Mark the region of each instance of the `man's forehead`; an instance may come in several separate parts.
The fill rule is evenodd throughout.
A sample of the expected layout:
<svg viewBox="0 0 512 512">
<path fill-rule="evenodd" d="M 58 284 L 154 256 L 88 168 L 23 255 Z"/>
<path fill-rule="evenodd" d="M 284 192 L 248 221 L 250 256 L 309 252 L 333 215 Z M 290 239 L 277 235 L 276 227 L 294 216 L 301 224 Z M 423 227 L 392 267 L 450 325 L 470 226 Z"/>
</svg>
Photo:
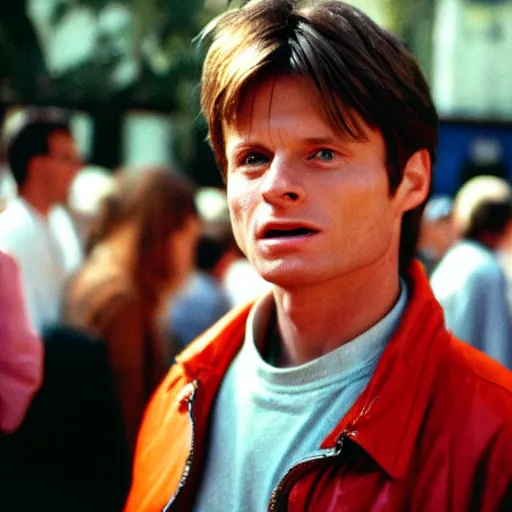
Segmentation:
<svg viewBox="0 0 512 512">
<path fill-rule="evenodd" d="M 343 123 L 336 120 L 329 103 L 323 100 L 312 79 L 308 77 L 290 74 L 271 76 L 251 84 L 239 98 L 231 118 L 223 117 L 222 126 L 224 136 L 229 132 L 232 140 L 234 134 L 237 141 L 230 141 L 234 144 L 241 144 L 252 141 L 254 127 L 263 125 L 270 129 L 279 113 L 283 113 L 283 106 L 292 96 L 298 101 L 294 106 L 304 107 L 304 111 L 314 112 L 318 117 L 319 123 L 304 126 L 304 139 L 326 139 L 330 137 L 334 137 L 348 141 L 358 140 L 362 141 L 366 140 L 369 132 L 378 131 L 367 125 L 361 117 L 353 108 L 345 106 L 340 98 L 335 99 L 336 105 L 344 119 L 344 123 L 348 123 L 351 130 L 342 127 Z M 321 133 L 316 132 L 314 128 L 321 128 Z M 353 133 L 360 133 L 360 137 L 354 137 Z M 289 109 L 288 113 L 294 114 L 294 109 Z M 227 145 L 224 139 L 225 149 Z"/>
<path fill-rule="evenodd" d="M 255 122 L 264 121 L 270 121 L 288 100 L 290 95 L 290 88 L 293 87 L 293 95 L 296 100 L 302 101 L 309 108 L 322 116 L 324 110 L 311 78 L 293 75 L 275 75 L 261 79 L 249 85 L 243 93 L 239 95 L 232 116 L 222 118 L 222 126 L 225 133 L 227 129 L 243 132 L 248 132 Z"/>
</svg>

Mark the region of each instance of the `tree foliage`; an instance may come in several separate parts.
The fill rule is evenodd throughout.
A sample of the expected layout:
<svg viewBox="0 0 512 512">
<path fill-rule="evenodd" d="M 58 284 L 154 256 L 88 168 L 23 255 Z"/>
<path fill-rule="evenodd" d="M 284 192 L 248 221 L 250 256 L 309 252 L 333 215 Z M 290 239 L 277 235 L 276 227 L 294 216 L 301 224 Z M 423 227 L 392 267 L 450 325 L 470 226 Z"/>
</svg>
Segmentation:
<svg viewBox="0 0 512 512">
<path fill-rule="evenodd" d="M 38 37 L 37 27 L 27 13 L 27 0 L 18 0 L 14 2 L 0 2 L 0 102 L 5 105 L 14 103 L 37 104 L 58 104 L 63 106 L 83 108 L 93 107 L 99 103 L 113 103 L 122 108 L 141 107 L 182 113 L 195 101 L 194 89 L 199 79 L 202 57 L 192 40 L 206 21 L 216 14 L 204 9 L 204 0 L 91 0 L 57 1 L 48 21 L 51 33 L 57 33 L 73 13 L 86 12 L 99 24 L 94 30 L 94 46 L 86 59 L 81 59 L 54 73 L 48 63 L 48 50 Z M 129 16 L 129 24 L 111 32 L 100 23 L 108 8 L 124 9 Z M 82 34 L 76 32 L 75 37 L 79 46 Z"/>
</svg>

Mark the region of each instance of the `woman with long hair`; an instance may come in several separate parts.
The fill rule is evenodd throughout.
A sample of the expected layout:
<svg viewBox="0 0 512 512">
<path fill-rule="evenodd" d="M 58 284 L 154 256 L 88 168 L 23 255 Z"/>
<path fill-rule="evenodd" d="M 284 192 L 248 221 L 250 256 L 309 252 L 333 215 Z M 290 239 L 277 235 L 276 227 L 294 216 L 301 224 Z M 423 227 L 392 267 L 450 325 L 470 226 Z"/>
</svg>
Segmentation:
<svg viewBox="0 0 512 512">
<path fill-rule="evenodd" d="M 165 168 L 151 168 L 132 172 L 124 171 L 117 175 L 115 188 L 104 200 L 98 216 L 90 232 L 84 264 L 68 285 L 63 308 L 63 319 L 65 323 L 89 330 L 103 339 L 107 346 L 123 411 L 128 442 L 133 449 L 144 409 L 153 390 L 165 373 L 169 359 L 168 348 L 158 331 L 158 318 L 170 297 L 192 270 L 194 263 L 195 246 L 199 232 L 199 220 L 194 200 L 194 188 L 187 179 Z"/>
</svg>

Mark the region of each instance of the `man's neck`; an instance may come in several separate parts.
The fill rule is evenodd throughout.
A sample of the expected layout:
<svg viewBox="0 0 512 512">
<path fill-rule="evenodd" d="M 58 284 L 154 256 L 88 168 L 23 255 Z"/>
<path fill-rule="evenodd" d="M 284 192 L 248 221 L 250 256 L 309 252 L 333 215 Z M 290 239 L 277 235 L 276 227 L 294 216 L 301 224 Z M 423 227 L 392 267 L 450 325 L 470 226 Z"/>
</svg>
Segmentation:
<svg viewBox="0 0 512 512">
<path fill-rule="evenodd" d="M 20 193 L 20 197 L 29 205 L 39 213 L 42 217 L 46 218 L 48 217 L 48 213 L 52 205 L 48 202 L 46 198 L 40 193 L 38 193 L 29 189 L 30 190 L 22 190 Z"/>
<path fill-rule="evenodd" d="M 399 296 L 400 287 L 398 272 L 377 276 L 370 274 L 362 281 L 360 276 L 356 279 L 344 278 L 342 282 L 330 283 L 289 291 L 274 287 L 274 295 L 276 306 L 278 331 L 280 339 L 280 344 L 276 366 L 293 366 L 306 363 L 327 353 L 350 341 L 377 323 L 393 308 Z"/>
</svg>

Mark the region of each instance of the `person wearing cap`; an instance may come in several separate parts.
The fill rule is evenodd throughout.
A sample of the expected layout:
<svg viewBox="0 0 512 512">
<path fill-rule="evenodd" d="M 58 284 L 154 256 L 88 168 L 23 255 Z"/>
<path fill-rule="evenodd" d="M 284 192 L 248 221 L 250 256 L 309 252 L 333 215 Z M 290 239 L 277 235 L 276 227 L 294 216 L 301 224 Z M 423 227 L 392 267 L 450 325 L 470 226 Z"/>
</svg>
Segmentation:
<svg viewBox="0 0 512 512">
<path fill-rule="evenodd" d="M 455 241 L 455 232 L 453 228 L 452 215 L 453 201 L 449 196 L 443 195 L 439 195 L 431 198 L 427 203 L 421 219 L 420 232 L 417 249 L 416 256 L 422 263 L 428 275 L 431 275 L 433 271 L 446 252 Z"/>
<path fill-rule="evenodd" d="M 508 289 L 506 277 L 497 257 L 497 253 L 510 242 L 512 234 L 512 189 L 503 179 L 492 176 L 479 176 L 470 180 L 460 189 L 455 198 L 454 209 L 454 226 L 461 239 L 447 253 L 431 276 L 431 285 L 437 299 L 443 307 L 447 327 L 458 337 L 490 356 L 508 368 L 512 370 L 512 324 L 508 304 Z"/>
</svg>

